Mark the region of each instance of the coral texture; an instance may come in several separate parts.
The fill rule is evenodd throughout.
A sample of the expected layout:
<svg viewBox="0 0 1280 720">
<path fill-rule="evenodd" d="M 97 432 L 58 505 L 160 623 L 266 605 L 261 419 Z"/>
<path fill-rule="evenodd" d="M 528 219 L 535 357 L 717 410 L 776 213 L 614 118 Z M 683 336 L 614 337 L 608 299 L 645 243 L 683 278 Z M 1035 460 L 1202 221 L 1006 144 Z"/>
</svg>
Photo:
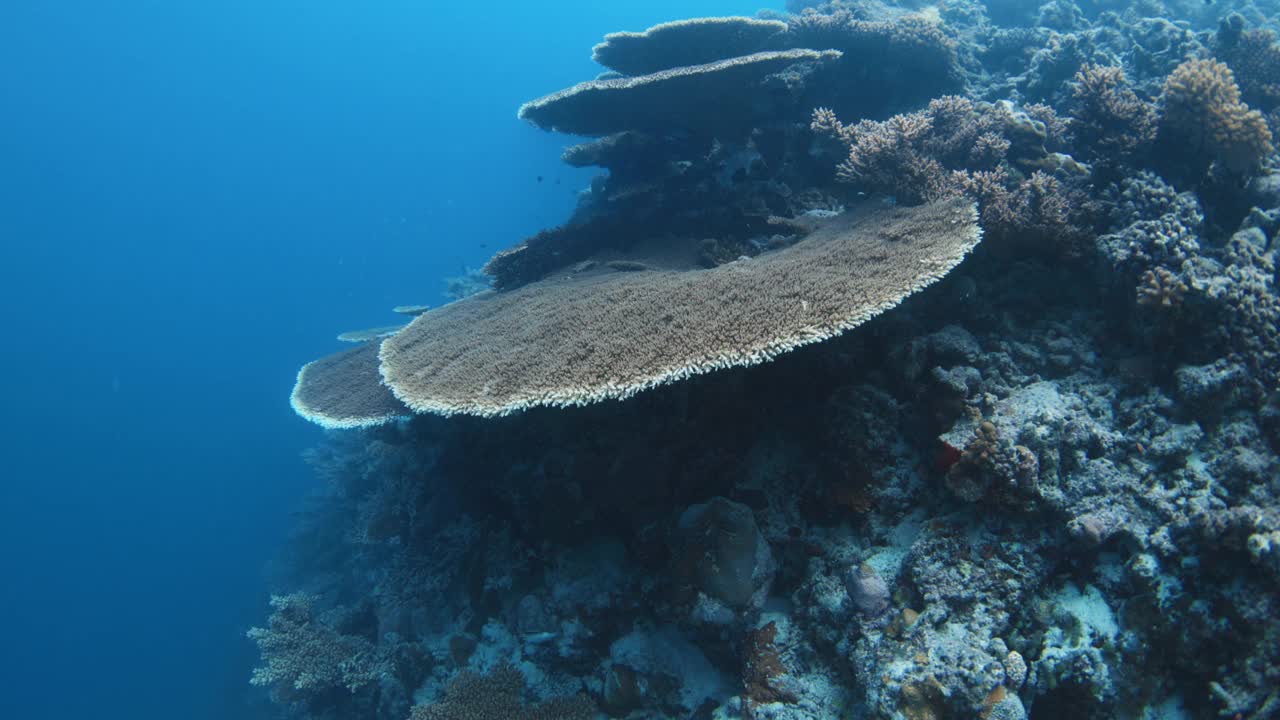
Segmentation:
<svg viewBox="0 0 1280 720">
<path fill-rule="evenodd" d="M 810 128 L 820 137 L 836 141 L 848 151 L 835 170 L 838 179 L 861 191 L 889 194 L 907 204 L 948 197 L 967 196 L 978 201 L 984 230 L 997 244 L 1015 243 L 1049 250 L 1050 254 L 1076 254 L 1088 233 L 1085 198 L 1075 187 L 1079 178 L 1037 169 L 1049 159 L 1044 144 L 1048 136 L 1045 125 L 1007 104 L 979 104 L 962 97 L 948 96 L 931 101 L 923 111 L 895 116 L 885 121 L 863 120 L 853 125 L 843 125 L 830 110 L 819 108 L 814 114 Z"/>
<path fill-rule="evenodd" d="M 558 698 L 530 705 L 523 701 L 525 682 L 519 670 L 508 664 L 502 664 L 484 676 L 465 670 L 450 682 L 439 701 L 414 707 L 409 720 L 551 720 L 592 720 L 595 716 L 595 707 L 589 700 L 581 696 Z"/>
<path fill-rule="evenodd" d="M 1226 64 L 1212 60 L 1189 60 L 1176 68 L 1166 81 L 1162 98 L 1162 113 L 1161 130 L 1172 138 L 1190 145 L 1190 151 L 1221 163 L 1229 171 L 1243 173 L 1255 169 L 1272 150 L 1270 131 L 1263 116 L 1243 103 L 1232 72 Z"/>
<path fill-rule="evenodd" d="M 510 292 L 461 301 L 419 317 L 406 330 L 382 344 L 382 378 L 402 401 L 419 412 L 501 414 L 537 405 L 566 406 L 631 395 L 646 388 L 716 369 L 761 363 L 789 350 L 831 338 L 897 305 L 902 299 L 946 275 L 981 238 L 971 206 L 965 201 L 942 201 L 915 209 L 865 209 L 828 219 L 795 246 L 710 269 L 627 272 L 594 269 L 541 281 Z"/>
<path fill-rule="evenodd" d="M 673 68 L 642 76 L 588 81 L 527 103 L 518 110 L 519 117 L 542 128 L 579 135 L 598 136 L 626 130 L 679 130 L 732 134 L 736 129 L 746 131 L 763 116 L 779 110 L 761 103 L 760 85 L 769 76 L 797 64 L 819 65 L 840 58 L 839 51 L 796 49 L 783 51 L 766 51 L 699 65 Z M 790 96 L 781 96 L 779 102 L 790 102 Z"/>
<path fill-rule="evenodd" d="M 594 47 L 592 57 L 597 63 L 625 75 L 644 75 L 678 67 L 699 65 L 771 49 L 788 27 L 785 22 L 741 17 L 713 17 L 673 21 L 653 26 L 642 32 L 617 32 L 606 35 L 604 41 Z"/>
<path fill-rule="evenodd" d="M 739 55 L 651 75 L 594 82 L 546 103 L 547 127 L 579 127 L 602 135 L 565 151 L 566 163 L 602 168 L 565 223 L 497 253 L 486 268 L 492 288 L 422 315 L 381 345 L 382 376 L 419 415 L 323 438 L 306 457 L 326 486 L 303 513 L 273 585 L 307 592 L 280 599 L 267 628 L 251 631 L 264 655 L 259 677 L 290 716 L 308 720 L 545 717 L 939 720 L 943 718 L 1270 718 L 1280 713 L 1280 176 L 1260 111 L 1269 111 L 1274 0 L 1080 4 L 958 1 L 935 5 L 796 0 L 793 14 L 763 12 L 770 51 L 844 52 L 813 63 Z M 629 39 L 636 50 L 753 21 L 665 25 Z M 674 63 L 753 49 L 716 43 L 672 50 Z M 371 391 L 369 345 L 350 377 L 352 398 Z"/>
<path fill-rule="evenodd" d="M 251 680 L 253 684 L 273 687 L 278 697 L 289 699 L 299 694 L 319 693 L 336 688 L 343 688 L 352 692 L 377 680 L 384 669 L 385 658 L 380 657 L 378 648 L 364 638 L 342 634 L 313 614 L 315 598 L 299 593 L 282 596 L 272 596 L 271 603 L 274 611 L 266 628 L 251 628 L 246 635 L 259 646 L 266 665 L 255 670 Z"/>
<path fill-rule="evenodd" d="M 1121 67 L 1086 65 L 1076 74 L 1072 93 L 1071 130 L 1077 141 L 1089 152 L 1085 159 L 1107 165 L 1128 165 L 1149 149 L 1155 138 L 1157 114 L 1155 106 L 1140 99 L 1130 87 Z"/>
<path fill-rule="evenodd" d="M 300 370 L 290 399 L 292 407 L 300 416 L 328 428 L 354 428 L 382 424 L 411 413 L 382 382 L 378 369 L 378 356 L 380 341 L 375 340 L 307 364 Z"/>
</svg>

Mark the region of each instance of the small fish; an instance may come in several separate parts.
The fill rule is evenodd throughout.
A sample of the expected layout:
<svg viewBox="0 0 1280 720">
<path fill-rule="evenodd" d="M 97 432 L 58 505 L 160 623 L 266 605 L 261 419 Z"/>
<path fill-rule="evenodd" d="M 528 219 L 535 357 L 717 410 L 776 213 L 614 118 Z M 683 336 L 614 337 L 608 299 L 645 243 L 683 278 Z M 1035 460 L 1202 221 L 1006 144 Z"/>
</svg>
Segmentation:
<svg viewBox="0 0 1280 720">
<path fill-rule="evenodd" d="M 540 183 L 542 182 L 544 178 L 543 177 L 542 175 L 538 175 L 536 178 L 537 182 Z"/>
</svg>

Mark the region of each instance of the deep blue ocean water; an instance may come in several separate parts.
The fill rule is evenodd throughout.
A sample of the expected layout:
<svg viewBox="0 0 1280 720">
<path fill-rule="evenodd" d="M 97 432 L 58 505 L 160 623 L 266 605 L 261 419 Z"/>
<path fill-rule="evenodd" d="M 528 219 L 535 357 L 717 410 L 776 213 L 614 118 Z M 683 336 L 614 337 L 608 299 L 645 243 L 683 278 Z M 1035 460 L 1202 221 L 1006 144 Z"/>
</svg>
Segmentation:
<svg viewBox="0 0 1280 720">
<path fill-rule="evenodd" d="M 393 304 L 442 301 L 443 279 L 567 215 L 588 176 L 557 161 L 565 141 L 516 120 L 518 104 L 594 74 L 587 51 L 604 33 L 692 15 L 751 14 L 759 5 L 739 2 L 485 3 L 286 1 L 155 2 L 139 0 L 55 3 L 9 0 L 0 6 L 0 306 L 3 316 L 0 518 L 0 614 L 6 630 L 0 657 L 0 718 L 251 718 L 247 678 L 257 654 L 243 632 L 266 613 L 264 568 L 289 526 L 289 514 L 317 481 L 298 456 L 321 432 L 292 413 L 286 399 L 298 365 L 336 349 L 334 331 L 389 324 Z"/>
</svg>

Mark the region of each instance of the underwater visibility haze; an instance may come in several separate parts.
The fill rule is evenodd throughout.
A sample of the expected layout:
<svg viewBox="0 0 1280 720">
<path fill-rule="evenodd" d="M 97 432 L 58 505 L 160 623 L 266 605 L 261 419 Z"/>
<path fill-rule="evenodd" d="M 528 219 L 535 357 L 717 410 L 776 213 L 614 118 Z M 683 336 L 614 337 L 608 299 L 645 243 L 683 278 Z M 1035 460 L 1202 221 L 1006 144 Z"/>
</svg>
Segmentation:
<svg viewBox="0 0 1280 720">
<path fill-rule="evenodd" d="M 0 10 L 0 285 L 6 322 L 1 610 L 10 630 L 0 660 L 0 718 L 273 718 L 305 720 L 855 719 L 1280 718 L 1280 7 L 1275 0 L 1026 0 L 538 3 L 282 2 L 52 4 L 17 1 Z"/>
</svg>

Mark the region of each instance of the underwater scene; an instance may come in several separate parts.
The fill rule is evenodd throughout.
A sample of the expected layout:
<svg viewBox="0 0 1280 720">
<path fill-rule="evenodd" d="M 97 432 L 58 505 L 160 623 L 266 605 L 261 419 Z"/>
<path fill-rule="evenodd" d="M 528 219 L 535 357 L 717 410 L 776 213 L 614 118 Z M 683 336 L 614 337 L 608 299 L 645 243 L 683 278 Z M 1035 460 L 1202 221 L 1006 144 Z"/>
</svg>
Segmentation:
<svg viewBox="0 0 1280 720">
<path fill-rule="evenodd" d="M 11 105 L 0 216 L 9 263 L 5 308 L 44 305 L 10 321 L 4 576 L 0 600 L 13 634 L 1 660 L 0 718 L 244 718 L 252 720 L 1152 720 L 1280 718 L 1280 0 L 1026 0 L 534 3 L 235 2 L 68 11 L 22 2 L 0 37 Z"/>
</svg>

